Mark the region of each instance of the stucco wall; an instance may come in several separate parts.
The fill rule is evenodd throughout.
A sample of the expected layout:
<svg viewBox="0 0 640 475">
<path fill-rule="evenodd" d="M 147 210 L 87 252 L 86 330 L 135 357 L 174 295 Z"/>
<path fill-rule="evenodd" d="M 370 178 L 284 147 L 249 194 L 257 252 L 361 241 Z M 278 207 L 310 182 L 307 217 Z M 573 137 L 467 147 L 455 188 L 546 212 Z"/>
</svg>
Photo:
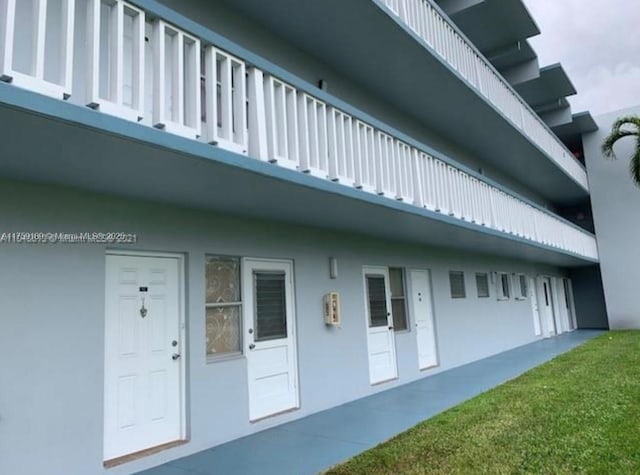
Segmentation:
<svg viewBox="0 0 640 475">
<path fill-rule="evenodd" d="M 618 111 L 595 118 L 600 130 L 584 136 L 585 153 L 591 191 L 591 198 L 599 250 L 603 283 L 610 328 L 640 328 L 640 303 L 637 298 L 637 284 L 640 279 L 640 252 L 638 245 L 640 234 L 640 189 L 634 185 L 629 175 L 629 158 L 633 152 L 634 142 L 630 137 L 622 140 L 614 147 L 619 160 L 606 160 L 599 149 L 604 139 L 610 132 L 613 122 L 619 117 L 632 114 L 640 114 L 640 107 Z"/>
<path fill-rule="evenodd" d="M 0 182 L 0 213 L 3 231 L 124 231 L 138 234 L 138 243 L 126 249 L 183 253 L 186 257 L 187 335 L 187 408 L 190 443 L 107 471 L 114 474 L 127 474 L 290 420 L 535 340 L 530 301 L 499 302 L 495 298 L 477 299 L 473 272 L 478 271 L 501 271 L 563 275 L 559 270 L 535 264 L 429 248 L 396 244 L 343 233 L 223 216 L 213 212 L 137 202 L 52 187 Z M 102 444 L 105 245 L 46 245 L 0 244 L 0 346 L 4 360 L 0 368 L 0 473 L 28 475 L 54 474 L 87 475 L 106 473 L 102 466 Z M 248 423 L 246 359 L 242 358 L 207 365 L 205 351 L 204 260 L 205 253 L 294 259 L 301 404 L 300 410 L 255 424 Z M 362 275 L 363 264 L 431 269 L 440 367 L 423 373 L 418 371 L 415 331 L 396 334 L 399 381 L 373 387 L 369 384 Z M 323 325 L 321 298 L 330 289 L 342 293 L 343 328 L 331 330 Z M 452 300 L 449 295 L 448 270 L 465 270 L 468 299 Z M 339 279 L 329 280 L 328 256 L 338 257 Z"/>
</svg>

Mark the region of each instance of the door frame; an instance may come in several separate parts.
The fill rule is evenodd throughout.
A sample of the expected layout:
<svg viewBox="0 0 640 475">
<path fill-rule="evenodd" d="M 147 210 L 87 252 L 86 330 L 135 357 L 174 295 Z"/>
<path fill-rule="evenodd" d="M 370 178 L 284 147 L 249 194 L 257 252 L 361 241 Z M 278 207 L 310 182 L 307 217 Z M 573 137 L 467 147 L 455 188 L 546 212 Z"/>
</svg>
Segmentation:
<svg viewBox="0 0 640 475">
<path fill-rule="evenodd" d="M 105 249 L 105 266 L 103 276 L 106 272 L 106 260 L 108 256 L 163 258 L 176 259 L 178 264 L 178 307 L 179 331 L 181 354 L 182 356 L 179 361 L 180 379 L 179 395 L 180 399 L 180 408 L 179 412 L 180 418 L 179 437 L 178 441 L 189 441 L 187 418 L 186 381 L 187 383 L 186 360 L 188 359 L 189 351 L 186 328 L 186 284 L 185 273 L 186 255 L 182 253 L 111 249 Z M 105 407 L 104 395 L 106 391 L 105 371 L 106 363 L 106 333 L 103 333 L 103 399 L 102 403 L 103 419 L 104 424 L 104 405 Z M 106 325 L 106 305 L 103 301 L 104 323 L 103 332 L 105 331 Z M 102 434 L 104 446 L 104 426 L 103 427 Z M 104 282 L 102 287 L 106 290 L 106 282 Z"/>
<path fill-rule="evenodd" d="M 301 408 L 300 395 L 300 379 L 299 368 L 298 339 L 297 322 L 298 310 L 296 305 L 295 264 L 294 259 L 278 258 L 242 257 L 240 270 L 241 274 L 241 295 L 245 295 L 244 278 L 247 274 L 247 263 L 285 264 L 289 267 L 291 283 L 291 289 L 290 296 L 293 313 L 291 320 L 291 331 L 294 333 L 291 339 L 292 345 L 292 352 L 294 356 L 293 369 L 293 375 L 295 379 L 295 403 L 293 408 L 255 419 L 251 419 L 249 410 L 249 422 L 253 424 L 291 411 L 296 410 Z M 243 357 L 247 359 L 250 353 L 248 339 L 244 333 L 247 327 L 247 315 L 248 307 L 244 303 L 244 298 L 243 296 L 242 317 L 242 327 L 243 331 L 242 344 Z M 247 360 L 247 378 L 248 403 L 251 404 L 250 393 L 250 377 Z M 252 307 L 251 312 L 255 311 Z"/>
<path fill-rule="evenodd" d="M 416 336 L 416 349 L 418 344 L 418 336 L 417 321 L 415 317 L 415 310 L 413 304 L 413 281 L 410 274 L 415 271 L 420 272 L 424 272 L 427 274 L 431 313 L 431 320 L 433 332 L 433 340 L 435 352 L 435 356 L 436 364 L 422 368 L 420 368 L 419 357 L 418 353 L 418 363 L 419 371 L 427 371 L 440 366 L 440 352 L 436 318 L 435 303 L 433 288 L 433 274 L 431 268 L 416 268 L 412 267 L 406 269 L 407 279 L 407 293 L 410 294 L 412 301 L 411 300 L 409 315 L 413 314 L 413 320 Z"/>
<path fill-rule="evenodd" d="M 362 265 L 362 274 L 364 305 L 364 316 L 367 357 L 369 376 L 369 382 L 371 386 L 375 386 L 399 379 L 399 372 L 397 356 L 396 339 L 396 333 L 393 327 L 393 311 L 391 303 L 390 281 L 389 274 L 389 266 Z M 385 282 L 385 287 L 386 301 L 388 313 L 387 319 L 388 325 L 392 332 L 393 356 L 395 371 L 395 376 L 376 382 L 371 382 L 371 367 L 369 345 L 369 322 L 370 318 L 368 289 L 367 282 L 367 274 L 380 275 L 384 276 Z"/>
</svg>

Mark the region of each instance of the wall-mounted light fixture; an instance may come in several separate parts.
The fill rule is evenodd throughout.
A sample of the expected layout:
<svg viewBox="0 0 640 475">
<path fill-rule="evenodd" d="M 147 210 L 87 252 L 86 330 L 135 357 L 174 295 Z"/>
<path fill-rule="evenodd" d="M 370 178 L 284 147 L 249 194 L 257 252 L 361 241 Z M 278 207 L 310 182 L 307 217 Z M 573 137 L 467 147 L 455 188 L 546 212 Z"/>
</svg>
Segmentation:
<svg viewBox="0 0 640 475">
<path fill-rule="evenodd" d="M 329 257 L 329 261 L 330 278 L 335 280 L 338 276 L 338 265 L 337 258 L 333 257 Z"/>
</svg>

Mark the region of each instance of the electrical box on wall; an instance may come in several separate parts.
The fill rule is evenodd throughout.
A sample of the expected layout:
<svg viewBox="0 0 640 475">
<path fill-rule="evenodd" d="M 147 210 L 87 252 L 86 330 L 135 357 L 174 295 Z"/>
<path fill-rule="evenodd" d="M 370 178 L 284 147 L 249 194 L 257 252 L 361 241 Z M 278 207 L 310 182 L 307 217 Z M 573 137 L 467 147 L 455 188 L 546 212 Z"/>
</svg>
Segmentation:
<svg viewBox="0 0 640 475">
<path fill-rule="evenodd" d="M 330 292 L 324 296 L 324 314 L 325 324 L 330 325 L 340 325 L 341 321 L 340 308 L 340 300 L 339 293 L 335 292 Z"/>
</svg>

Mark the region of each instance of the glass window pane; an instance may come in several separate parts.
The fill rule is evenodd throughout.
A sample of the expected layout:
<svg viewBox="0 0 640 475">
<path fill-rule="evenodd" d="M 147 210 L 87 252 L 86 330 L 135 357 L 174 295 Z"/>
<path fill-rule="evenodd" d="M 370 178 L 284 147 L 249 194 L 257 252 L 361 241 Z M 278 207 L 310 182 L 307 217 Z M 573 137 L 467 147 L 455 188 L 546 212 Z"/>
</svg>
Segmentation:
<svg viewBox="0 0 640 475">
<path fill-rule="evenodd" d="M 241 298 L 240 293 L 240 258 L 212 256 L 207 256 L 206 261 L 206 303 L 219 303 L 240 302 Z"/>
<path fill-rule="evenodd" d="M 484 273 L 476 273 L 477 296 L 480 298 L 485 298 L 489 297 L 489 287 L 488 274 Z"/>
<path fill-rule="evenodd" d="M 384 276 L 366 276 L 369 311 L 370 327 L 379 327 L 388 325 L 387 313 L 388 313 L 386 297 L 385 280 Z"/>
<path fill-rule="evenodd" d="M 287 338 L 286 304 L 285 273 L 278 273 L 254 272 L 255 298 L 256 307 L 255 312 L 256 341 L 260 341 Z"/>
<path fill-rule="evenodd" d="M 459 271 L 450 271 L 449 275 L 450 283 L 450 290 L 452 298 L 466 298 L 466 293 L 464 277 L 464 273 Z"/>
<path fill-rule="evenodd" d="M 523 275 L 519 275 L 520 283 L 521 297 L 526 298 L 528 295 L 528 290 L 526 277 Z"/>
<path fill-rule="evenodd" d="M 406 311 L 405 298 L 399 299 L 392 299 L 392 308 L 393 322 L 394 330 L 397 331 L 407 330 L 408 328 Z"/>
<path fill-rule="evenodd" d="M 501 274 L 501 278 L 502 294 L 505 298 L 509 298 L 510 296 L 509 283 L 509 278 L 508 274 Z"/>
<path fill-rule="evenodd" d="M 211 308 L 206 309 L 206 347 L 207 355 L 213 356 L 224 353 L 241 352 L 240 333 L 240 305 L 234 306 Z"/>
<path fill-rule="evenodd" d="M 403 270 L 400 268 L 390 268 L 389 271 L 390 285 L 391 297 L 404 297 L 404 291 Z"/>
</svg>

